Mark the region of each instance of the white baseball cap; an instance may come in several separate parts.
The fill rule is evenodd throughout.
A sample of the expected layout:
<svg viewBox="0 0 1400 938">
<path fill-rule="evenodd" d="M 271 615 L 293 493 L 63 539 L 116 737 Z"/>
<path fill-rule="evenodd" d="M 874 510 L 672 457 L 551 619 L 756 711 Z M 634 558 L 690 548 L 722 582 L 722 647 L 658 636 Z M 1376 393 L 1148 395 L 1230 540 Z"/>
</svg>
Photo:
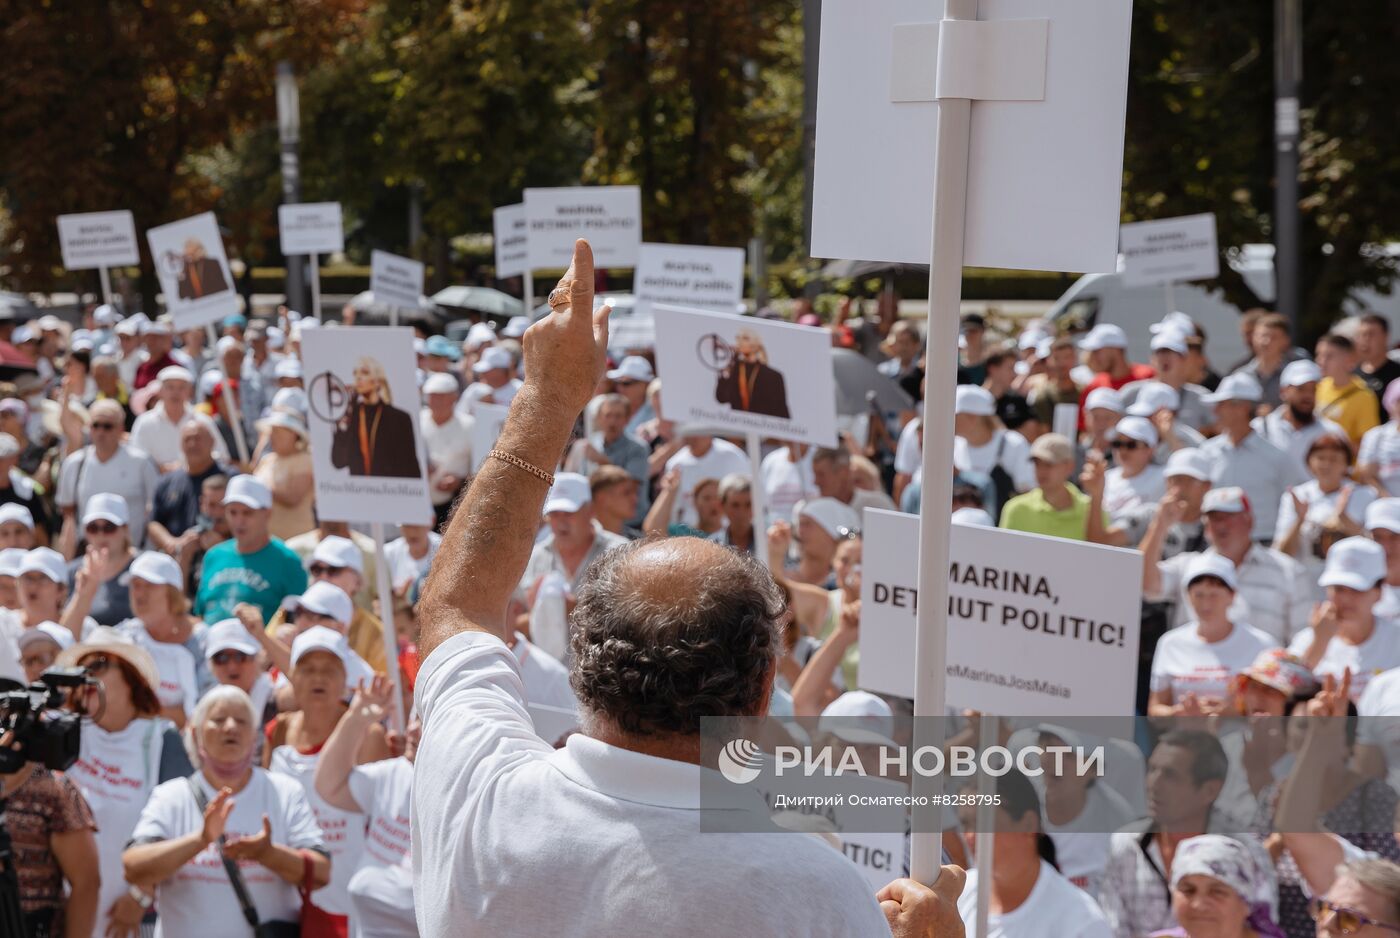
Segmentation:
<svg viewBox="0 0 1400 938">
<path fill-rule="evenodd" d="M 171 555 L 155 551 L 146 551 L 136 557 L 130 567 L 131 578 L 139 579 L 152 584 L 183 588 L 184 580 L 180 565 Z"/>
<path fill-rule="evenodd" d="M 279 388 L 273 396 L 271 406 L 272 410 L 282 410 L 296 413 L 304 417 L 308 409 L 308 400 L 304 389 L 292 387 L 294 388 Z"/>
<path fill-rule="evenodd" d="M 310 585 L 300 597 L 293 597 L 286 600 L 282 606 L 290 615 L 302 609 L 320 615 L 327 616 L 348 627 L 354 615 L 354 608 L 352 600 L 342 589 L 326 581 L 319 581 Z"/>
<path fill-rule="evenodd" d="M 1400 498 L 1394 497 L 1376 499 L 1367 506 L 1364 517 L 1364 525 L 1367 531 L 1384 530 L 1400 534 Z"/>
<path fill-rule="evenodd" d="M 67 580 L 66 562 L 61 554 L 54 550 L 44 547 L 40 547 L 26 552 L 20 563 L 17 576 L 32 572 L 41 573 L 57 584 L 65 584 Z"/>
<path fill-rule="evenodd" d="M 114 332 L 118 335 L 123 336 L 137 336 L 141 335 L 146 324 L 146 320 L 138 319 L 135 315 L 117 323 L 114 328 Z"/>
<path fill-rule="evenodd" d="M 201 373 L 199 381 L 199 391 L 202 397 L 210 397 L 218 384 L 222 382 L 224 377 L 222 371 L 215 369 L 207 369 Z"/>
<path fill-rule="evenodd" d="M 265 510 L 270 509 L 272 502 L 271 492 L 265 484 L 252 475 L 244 473 L 235 476 L 228 481 L 222 504 L 226 506 L 232 504 L 240 504 L 255 510 Z"/>
<path fill-rule="evenodd" d="M 1184 476 L 1205 482 L 1211 482 L 1211 458 L 1198 448 L 1184 448 L 1171 453 L 1165 467 L 1164 477 L 1169 479 L 1175 476 Z"/>
<path fill-rule="evenodd" d="M 1145 384 L 1140 388 L 1134 401 L 1126 410 L 1129 415 L 1148 418 L 1163 408 L 1175 413 L 1180 407 L 1180 395 L 1175 389 L 1165 383 L 1153 381 Z"/>
<path fill-rule="evenodd" d="M 268 343 L 268 347 L 273 350 L 280 350 L 285 346 L 286 338 L 286 334 L 283 329 L 277 326 L 269 326 L 266 331 Z"/>
<path fill-rule="evenodd" d="M 173 335 L 173 325 L 170 319 L 164 316 L 160 316 L 146 324 L 143 330 L 144 334 L 159 335 Z"/>
<path fill-rule="evenodd" d="M 21 548 L 7 548 L 0 551 L 0 577 L 8 577 L 13 578 L 18 577 L 24 557 L 30 552 Z"/>
<path fill-rule="evenodd" d="M 1158 434 L 1155 426 L 1147 418 L 1138 416 L 1125 416 L 1119 420 L 1112 432 L 1115 437 L 1125 437 L 1145 444 L 1152 449 L 1158 445 Z"/>
<path fill-rule="evenodd" d="M 205 634 L 205 651 L 206 659 L 212 660 L 215 655 L 221 651 L 232 650 L 253 657 L 259 652 L 259 646 L 239 620 L 231 618 L 222 620 L 210 627 Z"/>
<path fill-rule="evenodd" d="M 1243 489 L 1239 487 L 1221 487 L 1209 490 L 1205 495 L 1202 501 L 1202 514 L 1208 514 L 1214 512 L 1237 514 L 1250 511 L 1250 503 Z"/>
<path fill-rule="evenodd" d="M 1126 334 L 1120 326 L 1102 323 L 1095 326 L 1079 341 L 1079 347 L 1085 351 L 1095 351 L 1108 348 L 1127 349 L 1129 342 Z"/>
<path fill-rule="evenodd" d="M 860 517 L 855 510 L 845 503 L 831 497 L 821 497 L 803 502 L 798 515 L 809 517 L 825 531 L 832 539 L 840 540 L 851 532 L 860 530 Z"/>
<path fill-rule="evenodd" d="M 837 737 L 847 742 L 856 744 L 869 743 L 894 747 L 894 716 L 889 704 L 879 697 L 866 691 L 859 690 L 845 692 L 834 700 L 822 711 L 819 722 L 819 730 Z"/>
<path fill-rule="evenodd" d="M 32 532 L 34 528 L 34 522 L 32 514 L 28 508 L 23 505 L 13 502 L 0 505 L 0 525 L 13 522 L 17 522 Z"/>
<path fill-rule="evenodd" d="M 157 380 L 163 383 L 174 381 L 182 381 L 192 385 L 194 382 L 194 375 L 190 370 L 182 366 L 176 365 L 171 365 L 160 370 L 157 375 Z"/>
<path fill-rule="evenodd" d="M 511 317 L 502 331 L 501 335 L 506 338 L 518 338 L 522 337 L 530 325 L 530 321 L 528 316 L 521 315 Z"/>
<path fill-rule="evenodd" d="M 278 361 L 274 368 L 274 377 L 278 379 L 299 379 L 303 377 L 303 365 L 299 358 L 288 356 Z"/>
<path fill-rule="evenodd" d="M 45 621 L 32 628 L 26 629 L 17 636 L 17 645 L 21 651 L 39 641 L 49 641 L 56 645 L 62 651 L 66 650 L 74 645 L 75 639 L 72 631 L 52 621 Z"/>
<path fill-rule="evenodd" d="M 514 359 L 507 349 L 497 346 L 492 346 L 483 350 L 479 359 L 473 366 L 473 373 L 482 374 L 488 371 L 499 369 L 510 370 L 514 369 Z"/>
<path fill-rule="evenodd" d="M 625 356 L 617 368 L 607 372 L 607 378 L 612 381 L 627 380 L 650 383 L 654 378 L 654 371 L 648 360 L 640 356 Z"/>
<path fill-rule="evenodd" d="M 970 507 L 963 507 L 952 512 L 951 523 L 973 526 L 992 527 L 996 526 L 990 514 L 982 508 Z"/>
<path fill-rule="evenodd" d="M 1190 316 L 1180 311 L 1174 311 L 1167 314 L 1163 319 L 1149 327 L 1149 331 L 1154 334 L 1165 331 L 1176 331 L 1188 336 L 1196 332 L 1197 326 Z"/>
<path fill-rule="evenodd" d="M 6 433 L 0 433 L 0 458 L 7 458 L 19 455 L 23 451 L 17 439 L 13 435 Z"/>
<path fill-rule="evenodd" d="M 1365 537 L 1355 536 L 1336 542 L 1327 552 L 1324 569 L 1318 581 L 1319 587 L 1340 586 L 1359 591 L 1366 591 L 1374 588 L 1386 579 L 1387 567 L 1385 553 L 1379 544 Z"/>
<path fill-rule="evenodd" d="M 488 323 L 475 323 L 470 327 L 463 344 L 470 349 L 475 349 L 481 346 L 496 343 L 496 333 Z"/>
<path fill-rule="evenodd" d="M 996 412 L 996 401 L 991 392 L 982 387 L 974 385 L 960 385 L 956 387 L 955 398 L 955 414 L 968 414 L 978 416 L 994 416 Z"/>
<path fill-rule="evenodd" d="M 556 512 L 575 513 L 591 503 L 591 487 L 587 477 L 576 473 L 558 473 L 545 501 L 543 514 L 547 515 Z"/>
<path fill-rule="evenodd" d="M 1262 399 L 1263 393 L 1259 381 L 1250 374 L 1237 372 L 1224 377 L 1214 393 L 1203 398 L 1207 403 L 1216 404 L 1224 402 L 1237 401 L 1257 403 Z"/>
<path fill-rule="evenodd" d="M 1027 329 L 1020 334 L 1017 341 L 1018 349 L 1023 352 L 1029 350 L 1036 349 L 1043 340 L 1048 337 L 1044 332 L 1038 329 Z"/>
<path fill-rule="evenodd" d="M 130 518 L 128 506 L 124 498 L 113 493 L 103 492 L 92 495 L 84 507 L 81 522 L 83 526 L 99 520 L 106 521 L 118 526 L 128 526 Z"/>
<path fill-rule="evenodd" d="M 450 394 L 457 396 L 460 392 L 460 387 L 456 379 L 450 374 L 443 372 L 430 374 L 425 380 L 422 387 L 423 394 Z"/>
<path fill-rule="evenodd" d="M 1150 347 L 1152 351 L 1167 350 L 1175 352 L 1184 356 L 1188 353 L 1187 339 L 1186 335 L 1175 329 L 1163 329 L 1155 334 L 1151 340 Z"/>
<path fill-rule="evenodd" d="M 219 356 L 222 356 L 231 350 L 244 351 L 243 343 L 233 336 L 224 336 L 218 340 L 215 348 Z"/>
<path fill-rule="evenodd" d="M 1235 565 L 1225 556 L 1215 553 L 1201 553 L 1192 558 L 1186 566 L 1184 582 L 1188 588 L 1196 579 L 1209 576 L 1219 579 L 1233 592 L 1238 592 L 1238 581 Z"/>
<path fill-rule="evenodd" d="M 93 317 L 94 323 L 99 326 L 111 326 L 120 322 L 122 317 L 112 305 L 104 304 L 99 306 L 94 310 Z"/>
<path fill-rule="evenodd" d="M 1084 400 L 1084 410 L 1106 409 L 1118 414 L 1124 413 L 1124 407 L 1121 394 L 1117 391 L 1106 387 L 1099 387 L 1091 390 Z"/>
<path fill-rule="evenodd" d="M 1321 381 L 1322 375 L 1320 368 L 1314 361 L 1307 359 L 1301 359 L 1285 365 L 1280 376 L 1280 387 L 1296 387 Z"/>
<path fill-rule="evenodd" d="M 305 562 L 307 569 L 318 563 L 337 568 L 349 568 L 363 575 L 363 554 L 357 545 L 350 539 L 335 535 L 323 537 Z"/>
<path fill-rule="evenodd" d="M 347 638 L 341 633 L 324 626 L 314 626 L 299 634 L 292 643 L 291 662 L 293 669 L 306 654 L 317 651 L 329 652 L 339 658 L 348 671 L 350 666 L 350 650 Z"/>
</svg>

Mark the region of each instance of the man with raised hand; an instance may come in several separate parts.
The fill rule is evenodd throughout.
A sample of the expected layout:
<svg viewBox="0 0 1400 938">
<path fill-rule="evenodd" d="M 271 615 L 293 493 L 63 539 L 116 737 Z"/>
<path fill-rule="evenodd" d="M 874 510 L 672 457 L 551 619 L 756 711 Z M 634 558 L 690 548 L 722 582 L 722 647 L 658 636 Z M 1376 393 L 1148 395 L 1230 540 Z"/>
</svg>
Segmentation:
<svg viewBox="0 0 1400 938">
<path fill-rule="evenodd" d="M 423 663 L 415 692 L 424 727 L 413 791 L 414 871 L 418 925 L 424 935 L 886 935 L 962 936 L 955 905 L 963 883 L 961 871 L 946 868 L 934 891 L 902 880 L 873 897 L 853 864 L 814 837 L 781 833 L 701 833 L 699 716 L 765 715 L 781 646 L 776 625 L 784 610 L 781 595 L 764 569 L 748 557 L 697 537 L 633 542 L 601 556 L 581 585 L 570 638 L 584 730 L 557 752 L 533 732 L 518 666 L 505 642 L 507 604 L 527 564 L 552 476 L 577 418 L 604 371 L 609 309 L 593 310 L 593 262 L 588 242 L 577 241 L 572 264 L 549 299 L 553 312 L 524 334 L 526 376 L 497 443 L 456 510 L 419 604 Z"/>
</svg>

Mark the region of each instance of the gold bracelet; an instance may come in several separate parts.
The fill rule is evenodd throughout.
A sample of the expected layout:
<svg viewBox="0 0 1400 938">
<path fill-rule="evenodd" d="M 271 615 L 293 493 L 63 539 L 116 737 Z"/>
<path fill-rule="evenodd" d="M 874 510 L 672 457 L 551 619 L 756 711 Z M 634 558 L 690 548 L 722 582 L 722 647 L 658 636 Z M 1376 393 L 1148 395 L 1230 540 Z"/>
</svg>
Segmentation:
<svg viewBox="0 0 1400 938">
<path fill-rule="evenodd" d="M 555 481 L 554 475 L 527 462 L 509 453 L 494 449 L 488 453 L 488 458 L 493 458 L 525 471 L 544 481 L 548 485 L 552 487 Z"/>
</svg>

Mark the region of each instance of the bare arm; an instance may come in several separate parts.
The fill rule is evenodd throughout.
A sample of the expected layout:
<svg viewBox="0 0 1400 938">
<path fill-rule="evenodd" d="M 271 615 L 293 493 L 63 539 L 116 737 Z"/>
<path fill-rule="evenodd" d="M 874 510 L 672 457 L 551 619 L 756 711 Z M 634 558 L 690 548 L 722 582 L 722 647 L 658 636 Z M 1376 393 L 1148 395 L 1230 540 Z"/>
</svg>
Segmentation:
<svg viewBox="0 0 1400 938">
<path fill-rule="evenodd" d="M 244 626 L 252 638 L 257 641 L 266 653 L 271 664 L 290 679 L 292 669 L 290 648 L 269 633 L 263 622 L 261 610 L 257 607 L 247 603 L 239 603 L 233 611 L 234 615 Z"/>
<path fill-rule="evenodd" d="M 105 569 L 107 561 L 107 550 L 103 548 L 90 548 L 84 558 L 82 565 L 76 574 L 73 595 L 61 614 L 60 625 L 71 630 L 77 641 L 82 641 L 84 626 L 97 590 L 102 582 L 101 570 Z"/>
<path fill-rule="evenodd" d="M 51 835 L 49 839 L 50 849 L 70 889 L 65 909 L 65 935 L 69 938 L 88 938 L 92 933 L 97 919 L 99 875 L 99 858 L 95 838 L 91 829 L 79 829 Z"/>
<path fill-rule="evenodd" d="M 369 687 L 359 686 L 349 709 L 339 722 L 322 749 L 314 777 L 316 793 L 330 805 L 343 811 L 365 813 L 364 808 L 355 800 L 348 783 L 356 763 L 361 740 L 371 727 L 380 723 L 388 715 L 394 686 L 390 679 L 377 675 Z"/>
<path fill-rule="evenodd" d="M 859 601 L 843 606 L 836 628 L 812 656 L 792 687 L 794 715 L 798 717 L 819 716 L 827 703 L 827 692 L 831 685 L 833 675 L 840 666 L 848 649 L 859 639 Z"/>
<path fill-rule="evenodd" d="M 444 537 L 420 602 L 420 653 L 424 660 L 445 640 L 462 631 L 485 631 L 504 638 L 507 604 L 527 566 L 547 491 L 546 483 L 529 472 L 501 459 L 487 458 L 465 494 Z M 568 291 L 568 302 L 531 327 L 523 338 L 526 374 L 495 448 L 546 472 L 557 464 L 574 423 L 604 370 L 609 308 L 593 313 L 593 257 L 586 240 L 577 241 L 572 264 L 559 285 Z"/>
<path fill-rule="evenodd" d="M 1172 493 L 1168 493 L 1162 500 L 1148 527 L 1140 547 L 1142 555 L 1143 570 L 1142 591 L 1144 600 L 1156 600 L 1162 598 L 1162 575 L 1158 566 L 1167 534 L 1172 526 L 1179 519 L 1184 507 L 1183 503 L 1175 499 Z"/>
<path fill-rule="evenodd" d="M 663 479 L 656 499 L 652 504 L 643 522 L 643 530 L 646 535 L 659 535 L 663 536 L 667 534 L 670 520 L 674 515 L 674 505 L 680 485 L 680 470 L 676 469 L 668 473 Z"/>
</svg>

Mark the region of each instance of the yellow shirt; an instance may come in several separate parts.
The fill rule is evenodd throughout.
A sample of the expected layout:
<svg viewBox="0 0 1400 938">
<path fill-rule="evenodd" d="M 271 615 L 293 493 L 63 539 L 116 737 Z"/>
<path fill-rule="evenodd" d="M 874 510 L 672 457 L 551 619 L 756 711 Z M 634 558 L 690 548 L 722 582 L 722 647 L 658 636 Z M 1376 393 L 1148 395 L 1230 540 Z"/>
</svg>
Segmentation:
<svg viewBox="0 0 1400 938">
<path fill-rule="evenodd" d="M 1351 376 L 1350 381 L 1339 386 L 1330 378 L 1323 378 L 1317 385 L 1315 415 L 1334 421 L 1342 427 L 1355 447 L 1359 447 L 1361 438 L 1365 432 L 1381 423 L 1379 402 L 1376 396 L 1359 376 Z"/>
</svg>

